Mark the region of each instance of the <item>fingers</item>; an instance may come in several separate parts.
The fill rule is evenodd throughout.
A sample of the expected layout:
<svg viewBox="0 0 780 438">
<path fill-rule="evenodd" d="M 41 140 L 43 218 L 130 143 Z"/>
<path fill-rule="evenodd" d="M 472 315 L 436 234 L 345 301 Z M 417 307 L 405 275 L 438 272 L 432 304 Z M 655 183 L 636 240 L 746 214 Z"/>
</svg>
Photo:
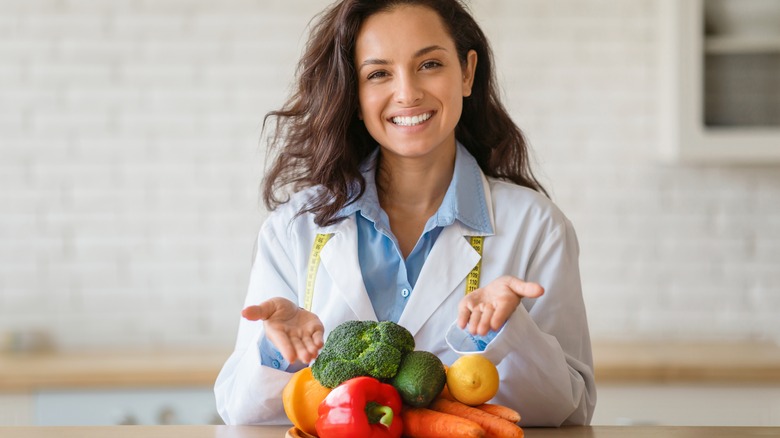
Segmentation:
<svg viewBox="0 0 780 438">
<path fill-rule="evenodd" d="M 319 351 L 324 345 L 324 340 L 323 338 L 324 334 L 324 330 L 321 326 L 318 330 L 314 331 L 314 332 L 311 337 L 312 340 L 314 345 L 317 349 Z"/>
<path fill-rule="evenodd" d="M 492 323 L 496 309 L 492 304 L 474 300 L 464 299 L 459 307 L 459 311 L 457 323 L 460 329 L 465 329 L 468 325 L 468 331 L 473 334 L 486 335 L 492 327 Z"/>
<path fill-rule="evenodd" d="M 270 301 L 266 301 L 258 305 L 249 306 L 243 309 L 241 313 L 243 317 L 248 320 L 255 321 L 268 319 L 273 313 L 275 309 L 274 303 Z"/>
<path fill-rule="evenodd" d="M 272 331 L 267 331 L 268 340 L 276 347 L 279 352 L 288 363 L 293 363 L 298 357 L 296 350 L 292 342 L 291 338 L 282 332 Z"/>
<path fill-rule="evenodd" d="M 521 297 L 534 298 L 541 296 L 544 292 L 542 286 L 537 283 L 531 282 L 527 282 L 515 277 L 507 276 L 507 284 L 512 291 Z"/>
<path fill-rule="evenodd" d="M 298 360 L 304 363 L 309 363 L 316 357 L 321 347 L 312 336 L 307 336 L 300 333 L 291 333 L 282 334 L 278 332 L 269 332 L 268 338 L 279 351 L 287 362 L 292 363 Z"/>
<path fill-rule="evenodd" d="M 481 311 L 481 315 L 477 327 L 476 333 L 482 336 L 487 335 L 491 327 L 492 318 L 494 314 L 495 308 L 493 305 L 484 303 L 480 305 Z"/>
<path fill-rule="evenodd" d="M 295 358 L 289 358 L 285 357 L 286 360 L 291 363 L 296 359 L 300 359 L 301 362 L 308 363 L 311 359 L 310 357 L 311 355 L 303 341 L 300 337 L 290 337 L 290 343 L 295 351 Z"/>
<path fill-rule="evenodd" d="M 469 324 L 468 328 L 469 332 L 473 334 L 478 333 L 478 328 L 482 315 L 482 307 L 479 303 L 478 305 L 472 307 L 471 312 L 469 319 Z"/>
<path fill-rule="evenodd" d="M 471 309 L 469 308 L 469 304 L 468 297 L 467 297 L 460 301 L 457 320 L 457 324 L 460 329 L 464 329 L 468 323 L 471 313 Z"/>
<path fill-rule="evenodd" d="M 494 331 L 500 330 L 501 328 L 509 318 L 515 309 L 511 307 L 505 306 L 500 306 L 496 308 L 490 320 L 490 329 Z"/>
<path fill-rule="evenodd" d="M 300 339 L 301 343 L 298 352 L 299 357 L 303 362 L 307 363 L 316 358 L 320 349 L 322 348 L 323 344 L 322 338 L 324 329 L 320 323 L 312 331 L 304 332 Z"/>
</svg>

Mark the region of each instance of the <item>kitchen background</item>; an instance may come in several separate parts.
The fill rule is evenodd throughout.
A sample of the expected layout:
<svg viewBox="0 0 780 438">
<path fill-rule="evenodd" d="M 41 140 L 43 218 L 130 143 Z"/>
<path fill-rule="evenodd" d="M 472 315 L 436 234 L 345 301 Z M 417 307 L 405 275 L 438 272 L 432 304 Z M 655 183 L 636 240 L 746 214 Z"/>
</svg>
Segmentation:
<svg viewBox="0 0 780 438">
<path fill-rule="evenodd" d="M 102 349 L 231 348 L 245 294 L 254 239 L 266 213 L 258 199 L 265 152 L 260 137 L 263 114 L 281 105 L 288 91 L 309 19 L 331 1 L 293 0 L 0 0 L 0 331 L 5 349 L 36 341 L 31 333 L 46 333 L 57 350 Z M 660 2 L 656 0 L 472 0 L 472 8 L 492 42 L 505 101 L 532 145 L 539 175 L 555 201 L 573 222 L 580 238 L 582 279 L 592 336 L 597 341 L 780 341 L 780 165 L 685 164 L 660 160 Z"/>
</svg>

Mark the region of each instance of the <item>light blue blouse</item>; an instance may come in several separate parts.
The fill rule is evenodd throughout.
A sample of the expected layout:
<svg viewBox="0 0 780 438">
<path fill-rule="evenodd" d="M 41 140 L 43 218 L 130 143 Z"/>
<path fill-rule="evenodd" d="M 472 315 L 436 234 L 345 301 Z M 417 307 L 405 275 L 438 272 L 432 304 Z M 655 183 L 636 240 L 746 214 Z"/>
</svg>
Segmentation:
<svg viewBox="0 0 780 438">
<path fill-rule="evenodd" d="M 442 203 L 436 213 L 429 218 L 417 243 L 405 260 L 402 255 L 396 238 L 391 231 L 388 217 L 379 204 L 375 177 L 378 149 L 364 164 L 362 174 L 366 182 L 365 192 L 358 200 L 342 209 L 340 216 L 345 217 L 352 215 L 356 217 L 359 263 L 364 283 L 378 320 L 398 321 L 411 295 L 424 263 L 442 229 L 457 221 L 479 233 L 492 234 L 493 230 L 488 213 L 480 169 L 476 159 L 458 142 L 453 176 Z M 269 341 L 263 339 L 260 344 L 261 364 L 291 371 L 302 366 L 291 367 Z M 474 337 L 474 342 L 482 349 L 496 335 L 492 333 L 485 338 Z"/>
</svg>

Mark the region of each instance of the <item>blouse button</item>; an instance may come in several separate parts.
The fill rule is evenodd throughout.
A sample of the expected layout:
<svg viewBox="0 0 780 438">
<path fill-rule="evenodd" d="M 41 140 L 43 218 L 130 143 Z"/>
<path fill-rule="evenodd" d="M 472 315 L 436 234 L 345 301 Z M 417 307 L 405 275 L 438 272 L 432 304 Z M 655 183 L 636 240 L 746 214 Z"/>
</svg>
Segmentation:
<svg viewBox="0 0 780 438">
<path fill-rule="evenodd" d="M 279 361 L 277 360 L 273 360 L 272 362 L 272 366 L 277 369 L 279 369 L 280 365 Z"/>
<path fill-rule="evenodd" d="M 405 288 L 401 290 L 401 296 L 405 298 L 409 296 L 410 292 L 407 288 Z"/>
</svg>

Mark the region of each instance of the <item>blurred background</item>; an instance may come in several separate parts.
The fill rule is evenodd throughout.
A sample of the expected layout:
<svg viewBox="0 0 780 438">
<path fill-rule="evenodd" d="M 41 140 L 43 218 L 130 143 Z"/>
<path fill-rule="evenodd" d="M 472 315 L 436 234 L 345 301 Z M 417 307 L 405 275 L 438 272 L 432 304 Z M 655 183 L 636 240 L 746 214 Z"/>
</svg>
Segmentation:
<svg viewBox="0 0 780 438">
<path fill-rule="evenodd" d="M 0 0 L 0 347 L 0 424 L 216 423 L 210 386 L 233 344 L 247 284 L 254 239 L 266 214 L 258 195 L 266 155 L 260 137 L 264 113 L 280 107 L 288 92 L 310 20 L 329 0 Z M 724 5 L 683 0 L 685 12 L 663 0 L 471 0 L 471 8 L 492 42 L 505 102 L 533 148 L 538 176 L 579 233 L 583 287 L 597 362 L 603 357 L 603 393 L 594 423 L 778 424 L 780 405 L 780 231 L 780 30 L 771 23 L 746 39 L 704 17 Z M 699 416 L 676 417 L 673 400 L 704 404 L 725 395 L 738 407 L 725 417 L 713 406 Z M 729 154 L 707 154 L 703 118 L 731 140 Z M 699 51 L 695 57 L 678 57 L 680 29 L 695 29 Z M 681 126 L 691 118 L 674 112 L 706 93 L 695 127 Z M 704 379 L 717 358 L 735 362 L 736 373 Z M 650 366 L 650 375 L 616 378 L 607 372 L 610 365 L 629 372 Z M 697 82 L 681 82 L 675 73 L 702 71 Z M 681 361 L 691 375 L 671 378 Z M 763 17 L 780 10 L 780 1 L 771 1 Z M 720 36 L 711 54 L 702 41 Z M 759 127 L 761 145 L 744 126 Z"/>
</svg>

